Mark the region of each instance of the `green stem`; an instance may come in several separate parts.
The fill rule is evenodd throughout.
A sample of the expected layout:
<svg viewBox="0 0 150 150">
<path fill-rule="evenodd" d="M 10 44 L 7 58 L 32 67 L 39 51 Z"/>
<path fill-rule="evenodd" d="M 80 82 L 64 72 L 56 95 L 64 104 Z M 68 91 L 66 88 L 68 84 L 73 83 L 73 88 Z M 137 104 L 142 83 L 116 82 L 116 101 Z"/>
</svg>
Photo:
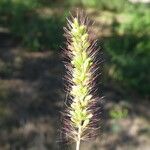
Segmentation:
<svg viewBox="0 0 150 150">
<path fill-rule="evenodd" d="M 80 146 L 81 138 L 81 127 L 79 127 L 78 132 L 78 138 L 76 144 L 76 150 L 80 150 Z"/>
</svg>

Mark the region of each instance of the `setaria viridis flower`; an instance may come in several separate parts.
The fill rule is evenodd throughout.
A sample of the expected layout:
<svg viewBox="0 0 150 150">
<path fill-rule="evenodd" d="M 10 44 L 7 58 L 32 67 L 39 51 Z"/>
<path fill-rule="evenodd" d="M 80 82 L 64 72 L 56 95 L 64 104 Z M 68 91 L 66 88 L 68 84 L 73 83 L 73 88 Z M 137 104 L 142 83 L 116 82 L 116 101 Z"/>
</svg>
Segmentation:
<svg viewBox="0 0 150 150">
<path fill-rule="evenodd" d="M 96 45 L 98 43 L 93 38 L 90 32 L 90 22 L 88 18 L 81 12 L 77 12 L 74 18 L 71 14 L 70 19 L 67 19 L 68 23 L 67 27 L 64 28 L 65 32 L 65 36 L 67 40 L 66 45 L 66 49 L 63 49 L 64 58 L 64 62 L 66 70 L 66 78 L 65 76 L 66 83 L 67 99 L 66 108 L 63 114 L 63 134 L 64 138 L 68 141 L 70 139 L 77 141 L 77 149 L 79 149 L 80 141 L 85 141 L 94 137 L 97 133 L 99 126 L 99 107 L 98 103 L 100 99 L 97 93 L 97 79 L 99 75 L 99 66 L 101 61 L 98 57 L 99 49 Z"/>
</svg>

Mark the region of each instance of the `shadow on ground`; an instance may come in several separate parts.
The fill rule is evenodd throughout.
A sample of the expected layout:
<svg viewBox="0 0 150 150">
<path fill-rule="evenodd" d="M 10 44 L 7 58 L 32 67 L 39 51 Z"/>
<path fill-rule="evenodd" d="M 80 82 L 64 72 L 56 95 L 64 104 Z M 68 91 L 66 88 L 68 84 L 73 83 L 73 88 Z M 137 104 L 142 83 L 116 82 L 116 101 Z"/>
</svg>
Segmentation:
<svg viewBox="0 0 150 150">
<path fill-rule="evenodd" d="M 19 47 L 14 47 L 9 45 L 9 47 L 5 46 L 0 48 L 1 56 L 1 64 L 3 68 L 0 72 L 1 79 L 0 80 L 0 144 L 1 149 L 31 149 L 34 144 L 38 148 L 45 145 L 46 148 L 53 149 L 57 149 L 53 147 L 56 139 L 56 135 L 59 124 L 59 111 L 61 110 L 62 102 L 64 98 L 62 90 L 62 83 L 61 79 L 63 68 L 58 56 L 50 51 L 41 53 L 42 52 L 25 52 Z M 42 141 L 44 143 L 42 146 Z"/>
</svg>

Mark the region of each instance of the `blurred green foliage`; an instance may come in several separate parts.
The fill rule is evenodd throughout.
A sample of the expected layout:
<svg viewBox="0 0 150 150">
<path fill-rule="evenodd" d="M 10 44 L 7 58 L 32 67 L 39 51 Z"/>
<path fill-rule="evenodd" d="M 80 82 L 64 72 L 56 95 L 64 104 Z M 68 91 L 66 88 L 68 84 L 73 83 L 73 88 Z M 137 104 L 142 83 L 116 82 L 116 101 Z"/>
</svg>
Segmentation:
<svg viewBox="0 0 150 150">
<path fill-rule="evenodd" d="M 0 3 L 0 25 L 4 26 L 9 28 L 14 37 L 20 38 L 23 46 L 27 47 L 33 51 L 36 50 L 43 50 L 52 49 L 57 50 L 62 43 L 63 39 L 63 29 L 62 29 L 64 21 L 64 16 L 58 16 L 46 15 L 44 16 L 40 15 L 36 10 L 41 9 L 42 5 L 39 1 L 35 0 L 27 0 L 23 1 L 17 0 L 1 0 Z M 41 14 L 44 12 L 40 12 Z"/>
<path fill-rule="evenodd" d="M 107 10 L 118 11 L 123 9 L 128 2 L 125 0 L 119 0 L 119 3 L 118 0 L 110 0 L 112 1 L 104 0 L 68 0 L 64 3 L 71 6 L 77 5 L 76 6 L 91 7 L 101 8 L 103 10 Z"/>
<path fill-rule="evenodd" d="M 137 92 L 141 95 L 149 95 L 150 91 L 150 80 L 149 76 L 150 72 L 149 65 L 150 67 L 150 41 L 150 18 L 150 13 L 149 4 L 132 4 L 125 0 L 113 0 L 109 1 L 105 0 L 55 0 L 57 1 L 49 0 L 0 0 L 0 26 L 8 28 L 13 36 L 21 41 L 22 46 L 26 47 L 32 51 L 39 51 L 52 49 L 53 50 L 60 50 L 59 46 L 63 44 L 63 28 L 65 20 L 68 10 L 71 10 L 72 7 L 83 7 L 87 10 L 90 6 L 98 12 L 101 11 L 108 11 L 114 15 L 123 15 L 121 21 L 115 20 L 111 26 L 112 30 L 112 34 L 104 39 L 104 51 L 106 52 L 109 59 L 106 62 L 106 70 L 107 74 L 106 78 L 113 80 L 120 86 L 127 89 L 125 91 L 132 90 Z M 53 11 L 52 7 L 60 9 L 58 8 L 60 7 L 64 9 L 64 13 L 57 15 L 44 13 L 44 8 L 48 8 Z M 9 74 L 11 73 L 11 67 L 2 65 L 1 72 L 5 72 Z"/>
<path fill-rule="evenodd" d="M 128 115 L 128 109 L 123 107 L 124 106 L 116 105 L 109 111 L 110 118 L 111 117 L 113 119 L 122 119 L 127 117 Z"/>
<path fill-rule="evenodd" d="M 141 13 L 141 10 L 127 12 L 132 14 L 130 14 L 130 18 L 128 21 L 120 23 L 115 23 L 113 36 L 109 38 L 105 41 L 105 48 L 110 58 L 109 72 L 111 77 L 117 81 L 119 81 L 121 85 L 122 85 L 128 89 L 133 91 L 137 91 L 142 95 L 149 95 L 150 91 L 150 80 L 149 76 L 150 72 L 149 65 L 150 67 L 150 31 L 150 18 L 149 20 L 150 14 L 149 16 L 150 12 L 148 9 L 143 9 Z M 129 16 L 125 11 L 124 15 Z"/>
</svg>

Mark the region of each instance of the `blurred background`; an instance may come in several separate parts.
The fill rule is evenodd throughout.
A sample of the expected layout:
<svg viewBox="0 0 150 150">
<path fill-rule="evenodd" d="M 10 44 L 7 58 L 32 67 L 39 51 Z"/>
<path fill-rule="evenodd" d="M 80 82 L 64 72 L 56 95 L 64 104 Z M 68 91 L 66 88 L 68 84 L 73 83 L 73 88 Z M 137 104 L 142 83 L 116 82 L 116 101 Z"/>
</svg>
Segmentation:
<svg viewBox="0 0 150 150">
<path fill-rule="evenodd" d="M 101 127 L 98 138 L 95 141 L 82 144 L 82 150 L 150 150 L 150 144 L 150 88 L 150 5 L 149 0 L 63 0 L 0 0 L 0 150 L 60 150 L 71 149 L 72 142 L 70 148 L 59 143 L 60 112 L 62 109 L 65 96 L 62 79 L 64 72 L 61 55 L 61 50 L 60 46 L 64 46 L 63 28 L 66 24 L 66 18 L 69 14 L 69 12 L 77 8 L 84 9 L 91 20 L 95 21 L 93 31 L 99 41 L 99 44 L 102 50 L 105 61 L 103 69 L 103 73 L 100 94 L 104 96 L 104 101 L 102 105 Z"/>
</svg>

